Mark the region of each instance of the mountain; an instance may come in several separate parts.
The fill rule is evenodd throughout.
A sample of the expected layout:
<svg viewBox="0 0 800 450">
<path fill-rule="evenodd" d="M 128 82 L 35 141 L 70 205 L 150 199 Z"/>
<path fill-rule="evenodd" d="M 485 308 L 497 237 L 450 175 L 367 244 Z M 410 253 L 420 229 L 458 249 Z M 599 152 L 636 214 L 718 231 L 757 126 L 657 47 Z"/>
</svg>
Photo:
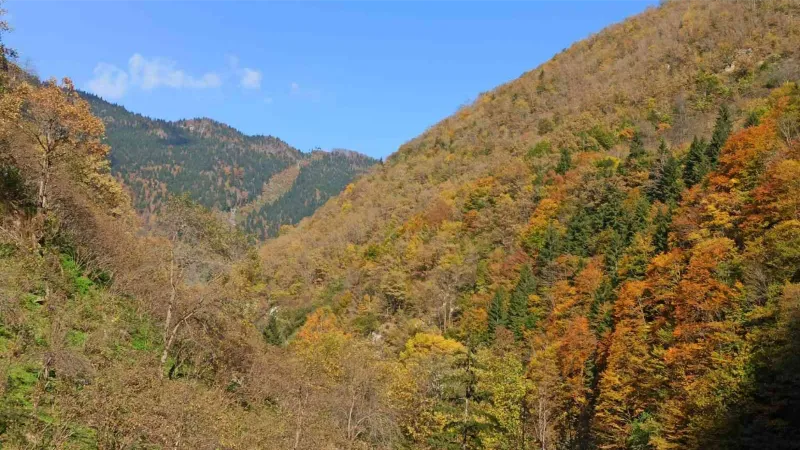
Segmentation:
<svg viewBox="0 0 800 450">
<path fill-rule="evenodd" d="M 668 1 L 573 45 L 539 67 L 487 93 L 400 148 L 386 163 L 372 167 L 311 214 L 253 251 L 242 233 L 224 223 L 215 211 L 181 196 L 170 198 L 155 215 L 152 233 L 140 233 L 127 192 L 112 174 L 102 123 L 69 82 L 30 83 L 11 61 L 0 75 L 0 378 L 0 443 L 7 448 L 575 449 L 793 449 L 800 440 L 800 80 L 798 3 L 790 1 L 688 1 Z M 359 157 L 347 151 L 306 155 L 301 164 L 285 164 L 264 181 L 258 198 L 242 208 L 296 221 L 290 207 L 319 194 L 302 176 L 319 179 L 342 170 L 329 160 Z M 164 136 L 228 135 L 223 126 L 203 120 L 163 131 Z M 271 140 L 253 144 L 278 161 L 290 151 Z"/>
<path fill-rule="evenodd" d="M 313 341 L 344 331 L 387 347 L 400 379 L 383 386 L 393 393 L 392 416 L 409 448 L 727 448 L 792 448 L 800 432 L 797 410 L 796 332 L 791 331 L 798 303 L 797 240 L 797 184 L 778 180 L 798 179 L 798 43 L 796 2 L 713 2 L 669 1 L 573 45 L 546 63 L 487 93 L 414 139 L 287 234 L 266 244 L 262 250 L 270 301 L 279 313 L 262 323 L 273 342 Z M 302 328 L 292 317 L 313 310 Z"/>
<path fill-rule="evenodd" d="M 135 208 L 147 221 L 161 210 L 168 196 L 185 193 L 203 206 L 232 214 L 245 230 L 262 238 L 276 235 L 281 225 L 294 225 L 378 161 L 354 152 L 302 152 L 274 136 L 248 136 L 227 125 L 205 118 L 192 119 L 173 122 L 147 118 L 88 93 L 81 93 L 97 116 L 102 118 L 106 126 L 106 141 L 111 147 L 111 166 L 113 172 L 131 192 Z M 287 194 L 291 200 L 282 198 Z"/>
</svg>

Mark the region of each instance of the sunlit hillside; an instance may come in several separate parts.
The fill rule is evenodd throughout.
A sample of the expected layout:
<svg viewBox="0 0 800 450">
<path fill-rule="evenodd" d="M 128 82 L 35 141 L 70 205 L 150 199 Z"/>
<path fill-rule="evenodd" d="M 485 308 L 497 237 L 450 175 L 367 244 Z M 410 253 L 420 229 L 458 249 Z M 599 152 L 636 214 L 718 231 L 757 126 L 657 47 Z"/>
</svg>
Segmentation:
<svg viewBox="0 0 800 450">
<path fill-rule="evenodd" d="M 687 1 L 669 1 L 579 42 L 519 78 L 486 93 L 403 146 L 381 165 L 349 151 L 302 154 L 276 138 L 247 136 L 205 119 L 177 122 L 151 121 L 76 91 L 70 79 L 41 81 L 19 69 L 17 52 L 1 46 L 0 97 L 0 378 L 0 447 L 12 449 L 287 449 L 793 449 L 800 440 L 800 57 L 800 4 L 792 1 Z M 241 228 L 277 236 L 254 248 Z M 135 214 L 150 211 L 152 226 L 141 228 Z M 218 213 L 238 207 L 231 221 Z M 212 159 L 192 160 L 196 150 Z"/>
</svg>

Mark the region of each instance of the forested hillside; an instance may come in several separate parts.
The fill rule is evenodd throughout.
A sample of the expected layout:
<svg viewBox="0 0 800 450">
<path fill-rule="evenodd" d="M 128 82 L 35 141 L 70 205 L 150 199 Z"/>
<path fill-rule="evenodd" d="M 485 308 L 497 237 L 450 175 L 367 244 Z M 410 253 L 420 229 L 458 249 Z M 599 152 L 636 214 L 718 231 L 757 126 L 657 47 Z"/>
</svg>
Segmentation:
<svg viewBox="0 0 800 450">
<path fill-rule="evenodd" d="M 318 159 L 313 153 L 303 153 L 274 136 L 247 136 L 224 124 L 208 119 L 195 119 L 172 122 L 147 118 L 105 101 L 89 93 L 80 93 L 106 125 L 106 142 L 112 149 L 110 154 L 112 173 L 120 179 L 130 191 L 136 210 L 149 222 L 152 216 L 157 215 L 170 196 L 184 193 L 203 206 L 225 212 L 244 211 L 248 214 L 238 214 L 238 222 L 245 226 L 245 231 L 263 238 L 276 235 L 281 225 L 291 225 L 310 214 L 329 197 L 340 192 L 344 186 L 377 161 L 356 153 L 348 158 L 336 151 Z M 295 178 L 285 176 L 276 178 L 270 187 L 272 195 L 268 201 L 260 199 L 275 175 L 297 173 L 291 166 L 296 166 L 303 175 L 299 186 L 294 186 Z M 267 205 L 279 200 L 284 193 L 302 191 L 302 196 L 294 195 L 291 201 L 283 200 L 283 206 L 270 209 Z M 322 173 L 306 167 L 310 165 L 330 164 L 323 174 L 332 178 L 318 178 Z"/>
<path fill-rule="evenodd" d="M 380 411 L 390 416 L 399 440 L 412 448 L 795 448 L 800 432 L 795 325 L 800 287 L 798 225 L 798 106 L 798 4 L 794 2 L 673 2 L 616 25 L 573 46 L 516 80 L 487 93 L 404 146 L 383 165 L 355 183 L 294 230 L 262 248 L 270 303 L 279 306 L 263 323 L 269 341 L 324 359 L 325 384 L 357 386 L 357 411 L 367 418 Z M 376 351 L 373 372 L 388 371 L 365 382 L 348 372 L 350 345 L 364 341 Z M 306 387 L 325 403 L 330 388 L 314 378 Z M 333 401 L 315 417 L 318 422 L 335 412 Z M 303 430 L 309 448 L 317 437 L 314 430 Z M 361 436 L 365 437 L 381 425 L 370 422 Z M 302 327 L 295 316 L 313 310 Z"/>
<path fill-rule="evenodd" d="M 794 449 L 800 441 L 800 168 L 800 4 L 790 1 L 688 1 L 669 1 L 573 45 L 543 65 L 488 93 L 428 130 L 328 200 L 303 177 L 328 180 L 335 190 L 349 152 L 310 155 L 299 165 L 275 168 L 280 180 L 295 180 L 286 191 L 268 180 L 249 208 L 292 222 L 301 218 L 289 205 L 323 206 L 291 228 L 257 223 L 280 235 L 256 251 L 212 210 L 183 194 L 163 203 L 150 234 L 138 229 L 126 190 L 112 175 L 104 132 L 111 133 L 67 80 L 40 83 L 16 68 L 13 51 L 3 47 L 0 80 L 0 386 L 0 443 L 4 448 L 347 449 Z M 175 125 L 175 136 L 220 135 L 218 125 L 200 121 Z"/>
</svg>

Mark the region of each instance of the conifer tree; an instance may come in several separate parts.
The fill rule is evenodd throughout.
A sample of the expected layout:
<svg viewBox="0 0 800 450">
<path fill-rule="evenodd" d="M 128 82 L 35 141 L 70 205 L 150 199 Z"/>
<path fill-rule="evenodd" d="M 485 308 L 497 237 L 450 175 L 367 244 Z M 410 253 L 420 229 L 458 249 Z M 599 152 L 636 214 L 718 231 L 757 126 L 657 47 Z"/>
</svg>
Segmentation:
<svg viewBox="0 0 800 450">
<path fill-rule="evenodd" d="M 560 153 L 560 159 L 555 169 L 556 173 L 563 175 L 572 168 L 572 163 L 570 151 L 566 148 L 561 148 Z"/>
<path fill-rule="evenodd" d="M 510 329 L 518 340 L 523 338 L 523 332 L 529 321 L 528 297 L 536 291 L 536 282 L 532 273 L 530 266 L 526 264 L 522 267 L 517 284 L 511 295 L 509 305 L 507 322 Z"/>
<path fill-rule="evenodd" d="M 499 288 L 495 293 L 488 312 L 488 331 L 489 339 L 493 341 L 497 327 L 505 325 L 504 302 L 506 295 L 504 288 Z"/>
<path fill-rule="evenodd" d="M 589 242 L 592 231 L 592 224 L 589 215 L 584 208 L 580 208 L 568 223 L 565 239 L 565 250 L 572 255 L 581 256 L 588 256 L 589 250 Z"/>
<path fill-rule="evenodd" d="M 276 313 L 271 314 L 266 328 L 263 333 L 266 341 L 272 345 L 281 345 L 283 342 L 283 338 L 279 326 Z"/>
<path fill-rule="evenodd" d="M 658 212 L 654 219 L 654 223 L 655 227 L 653 239 L 653 245 L 656 253 L 664 253 L 670 250 L 669 246 L 668 235 L 672 219 L 672 205 L 670 205 L 665 208 L 659 208 Z"/>
<path fill-rule="evenodd" d="M 698 139 L 696 136 L 693 140 L 686 157 L 683 175 L 684 182 L 687 188 L 691 187 L 700 182 L 708 171 L 708 167 L 709 163 L 707 153 L 706 154 L 708 145 L 704 139 Z"/>
<path fill-rule="evenodd" d="M 551 221 L 546 228 L 543 243 L 538 255 L 538 262 L 541 267 L 545 267 L 553 261 L 560 253 L 560 237 L 558 231 L 553 223 Z"/>
<path fill-rule="evenodd" d="M 728 138 L 732 130 L 732 125 L 729 108 L 724 104 L 720 107 L 718 116 L 716 120 L 711 140 L 707 148 L 707 156 L 711 169 L 716 168 L 721 150 Z"/>
<path fill-rule="evenodd" d="M 634 135 L 631 141 L 630 150 L 628 157 L 630 159 L 638 159 L 646 156 L 646 153 L 642 139 L 641 135 L 637 130 Z"/>
<path fill-rule="evenodd" d="M 647 155 L 641 135 L 637 130 L 634 134 L 630 144 L 630 150 L 625 162 L 625 168 L 633 170 L 638 170 L 642 168 L 644 160 Z"/>
<path fill-rule="evenodd" d="M 618 277 L 617 273 L 619 261 L 625 248 L 625 241 L 623 236 L 617 231 L 613 231 L 604 255 L 605 269 L 610 275 L 614 284 L 618 283 Z"/>
<path fill-rule="evenodd" d="M 614 183 L 609 182 L 605 184 L 602 199 L 593 217 L 598 229 L 607 228 L 611 228 L 618 232 L 624 233 L 625 222 L 623 206 L 624 194 Z"/>
<path fill-rule="evenodd" d="M 625 237 L 626 244 L 629 244 L 635 234 L 643 230 L 648 227 L 651 204 L 645 196 L 640 196 L 631 215 L 630 216 L 627 221 L 627 233 Z"/>
<path fill-rule="evenodd" d="M 615 291 L 612 279 L 606 275 L 594 293 L 588 317 L 594 331 L 599 335 L 612 327 L 613 323 L 613 318 L 610 309 L 604 309 L 604 305 L 613 302 Z"/>
<path fill-rule="evenodd" d="M 678 160 L 672 155 L 665 142 L 662 138 L 659 150 L 659 159 L 651 171 L 648 189 L 648 193 L 651 199 L 665 202 L 674 201 L 679 197 L 682 190 L 680 164 Z"/>
</svg>

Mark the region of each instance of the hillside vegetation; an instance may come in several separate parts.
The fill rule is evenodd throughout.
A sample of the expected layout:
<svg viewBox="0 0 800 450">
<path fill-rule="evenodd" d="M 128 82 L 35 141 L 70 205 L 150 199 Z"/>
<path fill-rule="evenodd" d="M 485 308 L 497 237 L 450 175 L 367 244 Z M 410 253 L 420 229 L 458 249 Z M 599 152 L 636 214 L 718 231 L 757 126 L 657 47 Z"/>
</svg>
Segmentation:
<svg viewBox="0 0 800 450">
<path fill-rule="evenodd" d="M 797 219 L 797 151 L 798 5 L 793 2 L 668 2 L 576 44 L 520 78 L 487 93 L 404 146 L 383 165 L 356 182 L 292 232 L 263 247 L 270 304 L 281 305 L 271 322 L 262 321 L 275 341 L 294 344 L 310 333 L 341 333 L 375 343 L 395 377 L 384 384 L 400 435 L 412 448 L 793 448 L 798 432 L 793 323 L 798 300 Z M 297 332 L 292 315 L 311 308 L 316 311 Z"/>
<path fill-rule="evenodd" d="M 303 153 L 274 136 L 247 136 L 224 124 L 205 118 L 173 122 L 148 118 L 131 112 L 91 94 L 81 93 L 106 126 L 106 142 L 112 149 L 110 155 L 112 173 L 122 181 L 131 194 L 135 209 L 149 222 L 153 221 L 171 195 L 186 194 L 203 206 L 234 215 L 245 231 L 262 238 L 276 235 L 281 225 L 292 225 L 310 214 L 328 198 L 339 193 L 344 186 L 377 161 L 356 153 L 331 152 L 322 156 L 319 152 Z M 281 206 L 270 208 L 265 206 L 276 201 L 290 191 L 292 200 L 284 199 Z M 307 166 L 312 163 L 325 166 L 323 173 Z M 295 184 L 297 168 L 304 176 Z M 295 173 L 294 177 L 279 176 Z"/>
<path fill-rule="evenodd" d="M 347 170 L 324 158 L 353 158 L 350 153 L 312 155 L 293 172 L 288 164 L 272 172 L 295 182 L 278 197 L 269 186 L 256 207 L 291 224 L 256 251 L 212 210 L 184 195 L 165 200 L 149 235 L 137 229 L 127 192 L 112 175 L 102 123 L 68 81 L 37 83 L 13 65 L 13 51 L 3 48 L 4 70 L 0 75 L 0 378 L 0 442 L 4 448 L 561 449 L 793 449 L 800 440 L 800 127 L 799 4 L 789 1 L 696 1 L 670 1 L 576 44 L 522 77 L 487 93 L 399 149 L 328 201 L 300 182 L 305 173 L 318 179 Z M 315 212 L 305 219 L 289 209 L 296 197 Z"/>
</svg>

